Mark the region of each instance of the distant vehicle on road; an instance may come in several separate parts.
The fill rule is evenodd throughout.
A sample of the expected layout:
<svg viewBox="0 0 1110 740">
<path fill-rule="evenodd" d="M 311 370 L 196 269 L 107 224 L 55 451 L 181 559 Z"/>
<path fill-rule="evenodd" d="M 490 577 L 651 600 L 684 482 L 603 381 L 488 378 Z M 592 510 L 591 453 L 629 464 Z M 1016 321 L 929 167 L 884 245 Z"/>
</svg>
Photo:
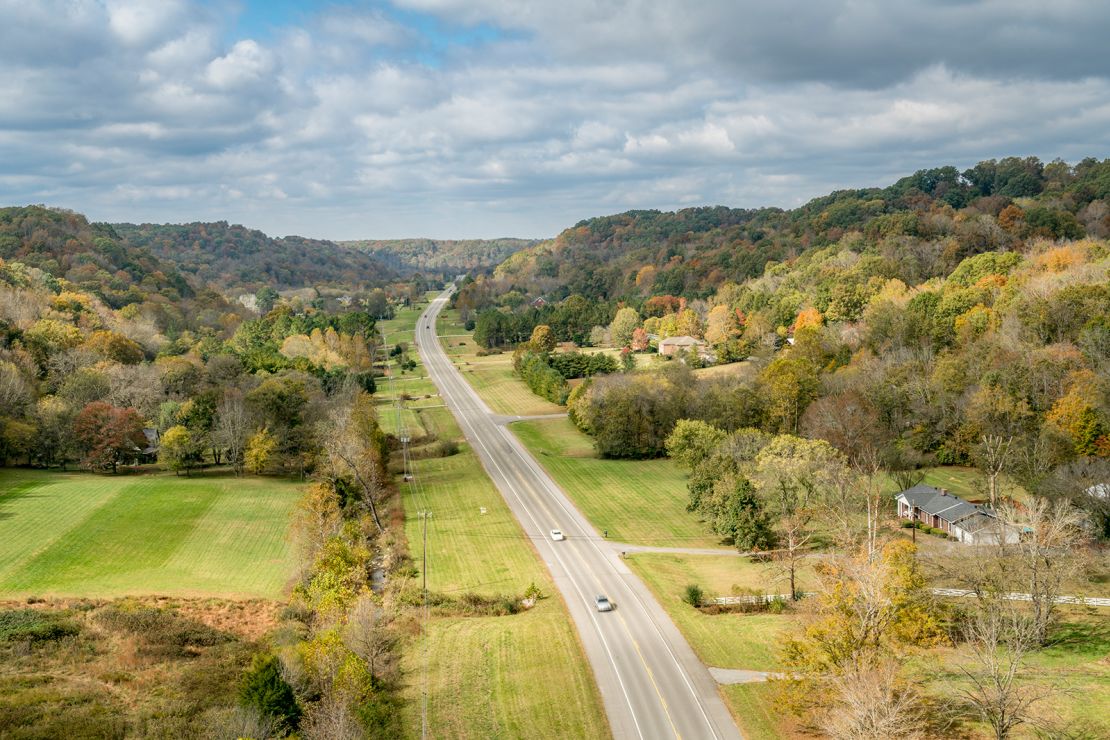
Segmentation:
<svg viewBox="0 0 1110 740">
<path fill-rule="evenodd" d="M 557 541 L 561 541 L 565 540 L 565 536 L 561 530 L 557 529 L 551 529 L 550 534 L 552 540 Z"/>
<path fill-rule="evenodd" d="M 599 612 L 606 612 L 612 610 L 613 606 L 606 596 L 602 595 L 597 595 L 595 599 L 596 606 Z"/>
</svg>

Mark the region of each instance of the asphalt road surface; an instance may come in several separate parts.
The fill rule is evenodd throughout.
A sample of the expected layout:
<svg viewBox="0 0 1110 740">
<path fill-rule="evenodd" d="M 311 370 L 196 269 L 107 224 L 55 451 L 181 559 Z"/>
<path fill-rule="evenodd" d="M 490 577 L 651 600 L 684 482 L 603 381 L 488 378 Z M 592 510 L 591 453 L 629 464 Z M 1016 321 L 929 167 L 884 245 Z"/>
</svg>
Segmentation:
<svg viewBox="0 0 1110 740">
<path fill-rule="evenodd" d="M 684 738 L 688 740 L 742 737 L 718 693 L 716 683 L 648 589 L 626 566 L 617 552 L 599 541 L 601 537 L 509 430 L 495 421 L 495 417 L 445 354 L 436 337 L 435 318 L 450 296 L 450 289 L 435 299 L 419 320 L 415 336 L 424 365 L 485 468 L 548 567 L 571 613 L 596 679 L 615 738 Z M 599 614 L 594 601 L 597 594 L 608 596 L 615 610 Z M 556 543 L 549 538 L 551 529 L 560 529 L 568 539 Z"/>
</svg>

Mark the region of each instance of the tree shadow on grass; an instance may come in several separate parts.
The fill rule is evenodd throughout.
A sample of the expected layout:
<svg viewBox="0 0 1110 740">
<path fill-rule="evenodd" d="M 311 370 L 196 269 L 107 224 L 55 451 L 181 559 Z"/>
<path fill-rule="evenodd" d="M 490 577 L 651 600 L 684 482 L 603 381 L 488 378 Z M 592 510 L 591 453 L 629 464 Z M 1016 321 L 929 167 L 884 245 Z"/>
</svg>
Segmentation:
<svg viewBox="0 0 1110 740">
<path fill-rule="evenodd" d="M 11 518 L 15 516 L 13 512 L 6 510 L 12 508 L 13 503 L 17 501 L 33 495 L 34 491 L 44 485 L 44 481 L 25 481 L 0 491 L 0 521 Z"/>
<path fill-rule="evenodd" d="M 1088 655 L 1093 659 L 1097 659 L 1110 653 L 1110 621 L 1103 618 L 1096 618 L 1089 621 L 1064 622 L 1054 631 L 1046 652 L 1062 655 Z"/>
</svg>

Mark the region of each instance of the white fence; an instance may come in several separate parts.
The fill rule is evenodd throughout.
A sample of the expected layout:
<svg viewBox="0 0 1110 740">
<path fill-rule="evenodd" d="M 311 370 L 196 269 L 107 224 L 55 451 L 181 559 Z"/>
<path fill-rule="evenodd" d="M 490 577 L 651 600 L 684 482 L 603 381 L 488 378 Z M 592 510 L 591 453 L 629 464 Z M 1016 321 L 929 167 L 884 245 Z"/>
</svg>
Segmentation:
<svg viewBox="0 0 1110 740">
<path fill-rule="evenodd" d="M 716 597 L 708 600 L 708 604 L 725 605 L 736 605 L 769 603 L 776 600 L 791 601 L 791 594 L 759 594 Z M 1061 604 L 1070 604 L 1101 607 L 1110 607 L 1110 598 L 1092 597 L 1060 596 L 1054 601 Z M 970 590 L 935 588 L 932 593 L 939 596 L 956 597 L 967 597 L 976 596 L 975 592 Z M 1024 601 L 1032 601 L 1031 595 L 1026 593 L 1008 593 L 1003 596 L 1006 600 Z M 816 596 L 817 592 L 805 592 L 798 595 L 803 598 Z"/>
<path fill-rule="evenodd" d="M 1055 602 L 1061 604 L 1071 604 L 1104 607 L 1110 607 L 1110 598 L 1066 596 L 1056 597 Z M 960 589 L 944 589 L 939 588 L 931 590 L 935 595 L 955 597 L 967 597 L 976 596 L 976 591 Z M 1032 601 L 1032 596 L 1027 593 L 1008 593 L 1003 595 L 1006 600 L 1024 601 Z"/>
</svg>

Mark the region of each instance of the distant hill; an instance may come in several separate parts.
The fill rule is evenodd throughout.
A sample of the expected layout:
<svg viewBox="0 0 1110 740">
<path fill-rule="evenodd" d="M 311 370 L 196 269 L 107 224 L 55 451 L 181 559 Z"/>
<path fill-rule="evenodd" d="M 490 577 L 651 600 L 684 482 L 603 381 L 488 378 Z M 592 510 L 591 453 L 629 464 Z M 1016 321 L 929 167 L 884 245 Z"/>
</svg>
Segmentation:
<svg viewBox="0 0 1110 740">
<path fill-rule="evenodd" d="M 364 251 L 371 254 L 385 265 L 403 274 L 419 272 L 427 276 L 451 277 L 461 272 L 480 272 L 490 270 L 514 253 L 537 244 L 538 240 L 503 238 L 487 240 L 443 240 L 421 239 L 371 240 L 341 241 L 339 245 Z"/>
<path fill-rule="evenodd" d="M 806 252 L 838 243 L 846 235 L 854 233 L 880 251 L 916 246 L 921 275 L 944 275 L 964 258 L 985 251 L 1012 248 L 1030 238 L 1057 239 L 1110 236 L 1110 160 L 1086 159 L 1073 166 L 1060 161 L 1044 164 L 1034 157 L 983 161 L 964 172 L 950 166 L 920 171 L 887 187 L 837 191 L 792 210 L 701 207 L 669 212 L 641 210 L 583 220 L 554 238 L 513 254 L 495 270 L 496 277 L 527 293 L 549 298 L 577 294 L 596 299 L 641 298 L 665 294 L 697 298 L 709 297 L 723 281 L 739 282 L 762 274 L 768 262 L 790 260 Z"/>
<path fill-rule="evenodd" d="M 89 222 L 84 215 L 67 210 L 29 206 L 0 208 L 0 260 L 17 261 L 27 266 L 39 268 L 53 277 L 68 280 L 82 290 L 98 296 L 115 308 L 142 301 L 148 293 L 162 293 L 173 298 L 191 298 L 195 293 L 194 288 L 176 268 L 173 262 L 164 260 L 143 245 L 125 243 L 111 225 Z"/>
<path fill-rule="evenodd" d="M 164 224 L 115 224 L 114 228 L 127 244 L 148 250 L 160 259 L 173 263 L 181 271 L 195 277 L 200 283 L 213 286 L 229 294 L 236 291 L 254 292 L 265 284 L 280 290 L 317 286 L 339 286 L 362 289 L 384 285 L 396 278 L 396 272 L 367 252 L 340 245 L 330 241 L 293 236 L 272 238 L 260 231 L 221 221 L 212 223 Z"/>
</svg>

